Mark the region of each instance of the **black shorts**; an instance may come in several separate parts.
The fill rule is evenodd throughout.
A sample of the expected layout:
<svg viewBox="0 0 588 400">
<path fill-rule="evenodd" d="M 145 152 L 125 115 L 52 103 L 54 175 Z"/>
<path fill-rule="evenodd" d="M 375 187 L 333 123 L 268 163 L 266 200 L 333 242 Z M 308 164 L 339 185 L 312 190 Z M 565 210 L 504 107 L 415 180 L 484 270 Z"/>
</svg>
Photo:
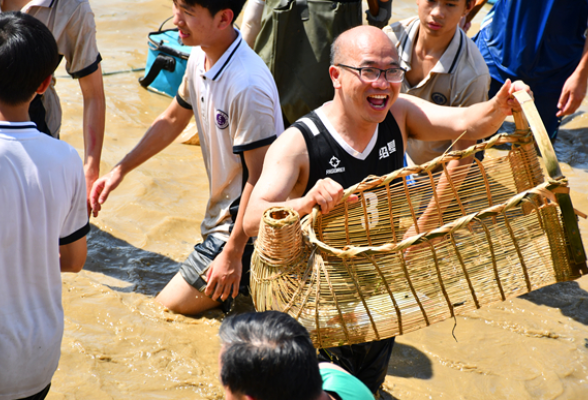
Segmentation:
<svg viewBox="0 0 588 400">
<path fill-rule="evenodd" d="M 212 235 L 208 235 L 204 241 L 194 246 L 194 250 L 181 265 L 179 271 L 186 282 L 201 292 L 205 291 L 207 284 L 205 279 L 208 270 L 213 261 L 222 251 L 226 242 Z M 251 239 L 247 242 L 242 259 L 242 271 L 239 292 L 247 295 L 248 293 L 250 262 L 254 247 Z M 230 302 L 231 296 L 223 303 Z"/>
</svg>

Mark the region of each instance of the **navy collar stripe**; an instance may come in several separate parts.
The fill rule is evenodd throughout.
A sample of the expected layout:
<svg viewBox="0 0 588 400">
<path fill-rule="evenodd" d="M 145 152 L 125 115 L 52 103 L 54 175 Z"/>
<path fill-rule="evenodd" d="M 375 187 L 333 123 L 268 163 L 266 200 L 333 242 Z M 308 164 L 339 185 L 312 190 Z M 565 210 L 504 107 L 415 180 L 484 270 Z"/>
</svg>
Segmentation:
<svg viewBox="0 0 588 400">
<path fill-rule="evenodd" d="M 11 129 L 16 130 L 33 129 L 37 129 L 36 125 L 8 125 L 0 124 L 0 129 Z"/>
<path fill-rule="evenodd" d="M 458 29 L 460 33 L 460 43 L 459 47 L 452 64 L 448 72 L 449 74 L 453 73 L 453 71 L 459 58 L 459 56 L 461 52 L 464 41 L 463 35 L 464 35 L 463 31 L 460 29 Z"/>
<path fill-rule="evenodd" d="M 235 47 L 223 65 L 212 79 L 214 82 L 226 67 L 232 58 L 236 51 L 239 47 L 243 40 L 242 37 L 239 42 Z"/>
</svg>

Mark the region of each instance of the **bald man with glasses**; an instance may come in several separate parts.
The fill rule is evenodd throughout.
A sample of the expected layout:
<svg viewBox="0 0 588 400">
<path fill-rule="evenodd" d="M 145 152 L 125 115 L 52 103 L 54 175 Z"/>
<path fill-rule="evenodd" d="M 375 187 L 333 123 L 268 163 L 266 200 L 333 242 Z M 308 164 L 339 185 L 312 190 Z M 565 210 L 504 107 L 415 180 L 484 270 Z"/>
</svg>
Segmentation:
<svg viewBox="0 0 588 400">
<path fill-rule="evenodd" d="M 399 65 L 397 52 L 385 33 L 375 27 L 362 26 L 346 31 L 333 42 L 329 72 L 335 91 L 334 99 L 298 120 L 271 145 L 266 156 L 261 176 L 254 189 L 245 215 L 244 228 L 248 236 L 256 236 L 263 212 L 270 207 L 283 206 L 294 208 L 301 216 L 307 215 L 317 204 L 325 215 L 343 198 L 343 188 L 352 186 L 370 175 L 384 175 L 402 167 L 406 141 L 409 136 L 424 140 L 455 139 L 467 130 L 466 138 L 474 140 L 488 136 L 495 132 L 515 105 L 510 95 L 514 90 L 529 89 L 522 82 L 506 83 L 492 100 L 465 108 L 441 107 L 413 96 L 399 94 L 404 71 Z M 385 380 L 394 338 L 361 344 L 320 350 L 320 361 L 332 361 L 359 378 L 374 394 Z"/>
</svg>

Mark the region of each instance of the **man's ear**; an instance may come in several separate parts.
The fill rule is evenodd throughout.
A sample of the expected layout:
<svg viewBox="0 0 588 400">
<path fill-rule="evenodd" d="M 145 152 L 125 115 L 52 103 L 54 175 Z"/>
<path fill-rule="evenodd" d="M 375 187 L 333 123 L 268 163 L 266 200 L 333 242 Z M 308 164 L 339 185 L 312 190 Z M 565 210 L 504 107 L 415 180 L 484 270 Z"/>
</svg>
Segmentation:
<svg viewBox="0 0 588 400">
<path fill-rule="evenodd" d="M 43 94 L 48 88 L 51 83 L 53 76 L 51 75 L 49 75 L 41 84 L 36 91 L 37 94 Z"/>
<path fill-rule="evenodd" d="M 329 68 L 329 72 L 331 80 L 332 80 L 333 86 L 336 90 L 341 88 L 340 75 L 340 68 L 333 65 L 332 64 Z"/>
<path fill-rule="evenodd" d="M 234 21 L 234 14 L 232 10 L 227 8 L 219 11 L 218 12 L 216 17 L 218 18 L 217 27 L 222 30 L 232 26 L 232 25 Z"/>
</svg>

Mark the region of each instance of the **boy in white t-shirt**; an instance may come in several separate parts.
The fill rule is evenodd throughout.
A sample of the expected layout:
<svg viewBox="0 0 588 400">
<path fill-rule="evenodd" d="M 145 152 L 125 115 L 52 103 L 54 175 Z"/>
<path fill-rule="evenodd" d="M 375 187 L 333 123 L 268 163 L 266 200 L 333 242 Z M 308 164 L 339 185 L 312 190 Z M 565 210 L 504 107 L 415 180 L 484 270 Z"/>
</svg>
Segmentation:
<svg viewBox="0 0 588 400">
<path fill-rule="evenodd" d="M 37 94 L 42 94 L 51 83 L 52 75 L 59 61 L 57 46 L 52 34 L 40 21 L 26 14 L 9 12 L 0 14 L 0 127 L 0 400 L 27 399 L 44 399 L 48 392 L 51 380 L 58 364 L 64 325 L 61 291 L 62 286 L 60 272 L 77 272 L 81 270 L 86 258 L 86 235 L 89 230 L 86 202 L 86 188 L 82 162 L 75 149 L 65 143 L 41 133 L 29 118 L 29 104 Z"/>
</svg>

